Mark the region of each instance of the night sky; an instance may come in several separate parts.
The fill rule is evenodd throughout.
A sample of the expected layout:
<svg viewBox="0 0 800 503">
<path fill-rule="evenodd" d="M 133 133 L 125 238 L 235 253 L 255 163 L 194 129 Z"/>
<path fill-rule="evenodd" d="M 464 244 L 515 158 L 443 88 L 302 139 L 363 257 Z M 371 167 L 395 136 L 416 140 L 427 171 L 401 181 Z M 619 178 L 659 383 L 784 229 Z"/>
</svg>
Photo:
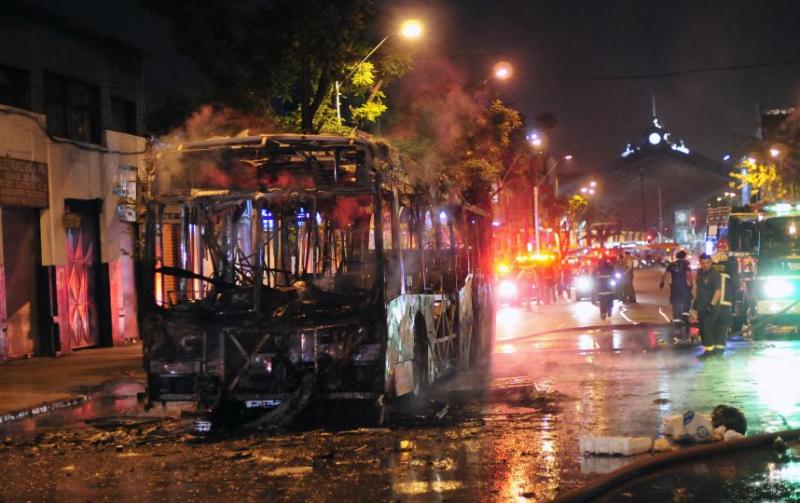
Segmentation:
<svg viewBox="0 0 800 503">
<path fill-rule="evenodd" d="M 651 97 L 654 93 L 661 122 L 692 149 L 717 159 L 756 132 L 759 106 L 770 108 L 794 106 L 800 95 L 800 1 L 686 0 L 682 1 L 618 0 L 498 0 L 494 1 L 460 0 L 434 2 L 408 1 L 379 1 L 388 16 L 419 15 L 427 25 L 424 53 L 446 56 L 472 80 L 488 74 L 493 62 L 502 58 L 514 63 L 515 78 L 499 87 L 500 95 L 530 118 L 543 111 L 555 113 L 560 124 L 551 141 L 554 154 L 574 154 L 572 170 L 593 172 L 611 161 L 650 124 Z M 175 51 L 165 22 L 139 8 L 136 0 L 71 0 L 28 0 L 32 3 L 99 31 L 137 45 L 150 54 L 146 66 L 149 90 L 196 85 L 201 79 Z M 740 66 L 797 60 L 796 64 L 729 71 L 717 71 L 662 78 L 635 78 L 631 77 L 713 67 Z"/>
</svg>

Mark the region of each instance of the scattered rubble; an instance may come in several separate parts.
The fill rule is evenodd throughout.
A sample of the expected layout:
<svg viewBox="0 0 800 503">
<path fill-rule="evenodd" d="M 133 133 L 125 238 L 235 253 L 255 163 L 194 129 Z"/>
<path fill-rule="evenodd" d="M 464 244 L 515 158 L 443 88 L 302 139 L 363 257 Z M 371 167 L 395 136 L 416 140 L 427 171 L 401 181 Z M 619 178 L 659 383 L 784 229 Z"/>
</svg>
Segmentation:
<svg viewBox="0 0 800 503">
<path fill-rule="evenodd" d="M 266 475 L 271 476 L 277 477 L 284 476 L 305 476 L 313 471 L 313 466 L 292 466 L 290 467 L 283 467 L 277 468 L 266 473 Z"/>
</svg>

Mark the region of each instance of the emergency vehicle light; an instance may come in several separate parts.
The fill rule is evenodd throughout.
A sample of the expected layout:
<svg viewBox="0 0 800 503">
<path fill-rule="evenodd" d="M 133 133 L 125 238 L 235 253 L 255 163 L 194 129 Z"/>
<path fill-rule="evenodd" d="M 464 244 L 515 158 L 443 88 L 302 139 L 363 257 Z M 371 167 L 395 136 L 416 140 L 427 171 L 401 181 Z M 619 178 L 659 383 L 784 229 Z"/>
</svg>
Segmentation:
<svg viewBox="0 0 800 503">
<path fill-rule="evenodd" d="M 766 298 L 779 299 L 789 297 L 795 294 L 795 287 L 792 282 L 791 282 L 785 278 L 779 277 L 766 278 L 763 283 L 762 288 L 762 293 Z"/>
</svg>

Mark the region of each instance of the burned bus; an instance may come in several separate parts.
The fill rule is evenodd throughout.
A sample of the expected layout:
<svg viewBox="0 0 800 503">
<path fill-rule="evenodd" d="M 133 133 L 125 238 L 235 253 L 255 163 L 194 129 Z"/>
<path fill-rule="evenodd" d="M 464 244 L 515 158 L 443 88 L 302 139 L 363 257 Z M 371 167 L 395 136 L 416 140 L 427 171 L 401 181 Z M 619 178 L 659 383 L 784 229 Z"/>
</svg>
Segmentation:
<svg viewBox="0 0 800 503">
<path fill-rule="evenodd" d="M 416 393 L 446 374 L 478 364 L 488 358 L 493 330 L 490 288 L 481 244 L 490 225 L 487 213 L 410 179 L 397 153 L 385 144 L 361 139 L 302 135 L 263 135 L 198 141 L 165 150 L 155 162 L 156 179 L 146 205 L 140 312 L 149 403 L 194 400 L 203 411 L 229 404 L 250 408 L 274 408 L 303 394 L 321 402 L 349 400 L 383 404 L 383 398 Z"/>
</svg>

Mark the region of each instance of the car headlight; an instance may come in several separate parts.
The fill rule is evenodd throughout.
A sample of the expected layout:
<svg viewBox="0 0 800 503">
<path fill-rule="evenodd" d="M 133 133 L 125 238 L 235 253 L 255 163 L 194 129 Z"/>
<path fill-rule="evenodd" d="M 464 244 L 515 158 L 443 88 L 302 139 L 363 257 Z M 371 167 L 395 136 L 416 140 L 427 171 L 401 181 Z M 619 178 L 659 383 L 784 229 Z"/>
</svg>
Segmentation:
<svg viewBox="0 0 800 503">
<path fill-rule="evenodd" d="M 508 298 L 513 298 L 517 296 L 517 287 L 516 283 L 510 280 L 502 280 L 498 286 L 498 292 L 501 297 Z"/>
<path fill-rule="evenodd" d="M 610 284 L 612 287 L 616 286 L 617 283 L 616 280 L 612 279 L 611 281 L 610 279 Z"/>
<path fill-rule="evenodd" d="M 585 277 L 579 277 L 576 282 L 576 288 L 580 291 L 587 291 L 591 290 L 593 286 L 593 282 L 591 278 L 583 276 Z"/>
<path fill-rule="evenodd" d="M 795 288 L 791 281 L 784 278 L 775 277 L 766 279 L 763 284 L 762 292 L 766 298 L 773 298 L 777 299 L 789 297 L 795 294 Z"/>
<path fill-rule="evenodd" d="M 623 275 L 619 272 L 618 272 L 614 274 L 614 276 L 616 279 L 620 279 L 622 276 Z"/>
</svg>

